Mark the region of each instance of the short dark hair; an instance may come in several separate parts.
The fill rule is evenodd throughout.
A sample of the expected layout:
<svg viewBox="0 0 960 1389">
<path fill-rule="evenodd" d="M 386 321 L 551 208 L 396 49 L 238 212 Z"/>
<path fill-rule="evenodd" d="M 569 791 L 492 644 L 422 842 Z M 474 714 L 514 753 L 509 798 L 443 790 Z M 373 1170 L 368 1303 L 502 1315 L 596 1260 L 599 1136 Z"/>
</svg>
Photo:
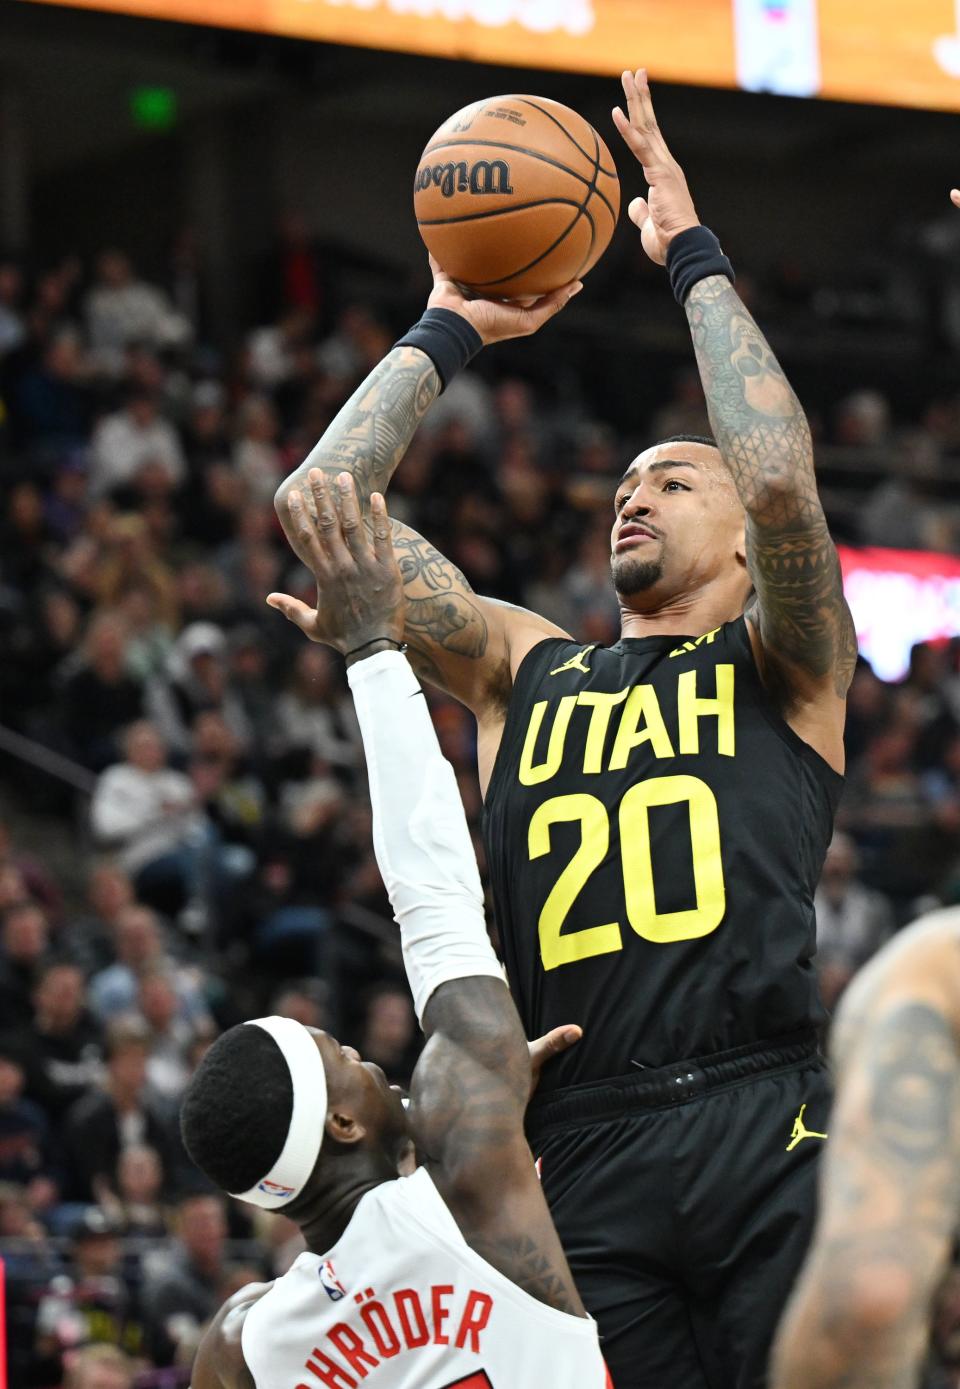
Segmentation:
<svg viewBox="0 0 960 1389">
<path fill-rule="evenodd" d="M 659 447 L 667 444 L 678 443 L 693 443 L 703 445 L 714 448 L 718 448 L 716 441 L 712 437 L 701 435 L 679 433 L 658 441 L 652 446 Z"/>
<path fill-rule="evenodd" d="M 180 1120 L 182 1137 L 191 1160 L 223 1191 L 238 1193 L 250 1189 L 270 1171 L 283 1149 L 292 1115 L 293 1089 L 289 1069 L 277 1043 L 262 1027 L 240 1024 L 223 1033 L 209 1049 L 189 1084 L 182 1104 Z"/>
</svg>

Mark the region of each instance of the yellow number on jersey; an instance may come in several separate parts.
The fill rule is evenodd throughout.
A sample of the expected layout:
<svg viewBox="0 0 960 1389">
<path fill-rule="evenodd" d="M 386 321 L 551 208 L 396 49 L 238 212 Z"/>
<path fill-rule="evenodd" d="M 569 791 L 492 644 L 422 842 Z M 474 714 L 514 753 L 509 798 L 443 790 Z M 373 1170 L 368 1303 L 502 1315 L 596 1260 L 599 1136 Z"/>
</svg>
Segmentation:
<svg viewBox="0 0 960 1389">
<path fill-rule="evenodd" d="M 618 811 L 627 922 L 638 935 L 653 942 L 664 943 L 701 937 L 717 929 L 726 909 L 717 801 L 710 787 L 697 777 L 681 775 L 647 779 L 628 789 Z M 531 861 L 550 852 L 550 826 L 579 820 L 581 843 L 553 886 L 539 915 L 540 956 L 545 970 L 623 948 L 619 921 L 563 933 L 564 921 L 593 872 L 603 863 L 609 848 L 608 811 L 601 800 L 584 792 L 552 798 L 540 805 L 531 820 L 527 845 Z M 650 808 L 684 802 L 688 804 L 696 906 L 681 911 L 657 913 L 649 825 Z"/>
<path fill-rule="evenodd" d="M 575 854 L 563 870 L 549 893 L 540 915 L 539 930 L 541 956 L 545 970 L 588 957 L 620 950 L 623 946 L 619 923 L 609 923 L 562 935 L 561 928 L 575 900 L 593 872 L 603 861 L 609 848 L 609 824 L 606 809 L 596 797 L 583 793 L 554 797 L 540 805 L 531 820 L 528 835 L 529 858 L 533 860 L 550 852 L 550 829 L 553 824 L 580 821 L 581 841 Z"/>
</svg>

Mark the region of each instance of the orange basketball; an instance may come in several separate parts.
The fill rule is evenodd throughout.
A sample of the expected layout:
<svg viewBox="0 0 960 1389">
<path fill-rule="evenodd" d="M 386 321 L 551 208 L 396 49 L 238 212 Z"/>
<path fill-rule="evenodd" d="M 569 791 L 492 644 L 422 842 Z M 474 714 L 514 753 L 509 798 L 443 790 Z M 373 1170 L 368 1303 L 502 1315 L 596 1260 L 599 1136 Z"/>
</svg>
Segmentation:
<svg viewBox="0 0 960 1389">
<path fill-rule="evenodd" d="M 573 110 L 546 98 L 510 94 L 473 103 L 451 117 L 432 136 L 421 157 L 415 179 L 414 206 L 421 237 L 444 270 L 460 284 L 485 297 L 500 298 L 545 294 L 587 274 L 609 245 L 619 211 L 619 180 L 608 148 L 593 127 Z"/>
</svg>

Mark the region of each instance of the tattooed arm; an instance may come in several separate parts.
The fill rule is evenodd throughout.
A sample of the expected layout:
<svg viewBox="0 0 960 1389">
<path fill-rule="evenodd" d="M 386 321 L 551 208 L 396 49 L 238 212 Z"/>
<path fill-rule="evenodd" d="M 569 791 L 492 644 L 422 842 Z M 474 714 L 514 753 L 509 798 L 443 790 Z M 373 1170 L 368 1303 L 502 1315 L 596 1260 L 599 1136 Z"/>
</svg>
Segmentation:
<svg viewBox="0 0 960 1389">
<path fill-rule="evenodd" d="M 522 1126 L 531 1079 L 529 1052 L 518 1014 L 505 984 L 490 978 L 469 978 L 442 985 L 429 1000 L 422 1023 L 429 1040 L 418 1064 L 411 1090 L 411 1113 L 417 1137 L 417 1147 L 469 1245 L 530 1295 L 560 1310 L 581 1316 L 585 1313 L 547 1207 Z"/>
<path fill-rule="evenodd" d="M 852 678 L 857 652 L 855 630 L 843 592 L 840 565 L 817 492 L 810 432 L 805 413 L 761 332 L 726 276 L 710 276 L 694 285 L 685 304 L 714 437 L 732 475 L 746 514 L 747 565 L 757 596 L 750 613 L 758 628 L 765 666 L 789 708 L 828 696 L 843 700 Z"/>
<path fill-rule="evenodd" d="M 772 1389 L 915 1389 L 927 1345 L 932 1300 L 948 1259 L 960 1208 L 960 910 L 938 912 L 902 934 L 863 970 L 844 999 L 835 1027 L 834 1057 L 840 1083 L 821 1175 L 821 1212 L 812 1250 L 782 1324 L 775 1355 Z"/>
<path fill-rule="evenodd" d="M 419 675 L 450 691 L 477 712 L 503 693 L 503 684 L 529 644 L 543 635 L 557 635 L 559 629 L 532 614 L 476 596 L 460 571 L 411 528 L 393 522 L 394 542 L 404 579 L 409 623 L 405 635 Z M 431 358 L 415 347 L 394 348 L 354 393 L 304 462 L 283 482 L 276 495 L 276 510 L 289 542 L 300 559 L 309 565 L 309 541 L 301 537 L 289 504 L 292 492 L 306 496 L 308 506 L 327 528 L 335 525 L 332 505 L 319 514 L 315 508 L 334 492 L 336 475 L 344 471 L 352 477 L 366 517 L 373 492 L 385 492 L 423 417 L 440 392 L 440 379 Z M 427 306 L 458 312 L 473 325 L 485 345 L 535 332 L 568 302 L 578 287 L 570 285 L 525 308 L 483 300 L 467 300 L 434 263 L 434 288 Z M 314 624 L 298 623 L 315 640 L 324 640 L 323 594 L 319 592 Z M 309 481 L 320 474 L 320 491 Z"/>
<path fill-rule="evenodd" d="M 764 678 L 789 714 L 815 705 L 822 728 L 797 728 L 835 762 L 842 761 L 843 702 L 857 661 L 855 631 L 842 591 L 840 568 L 816 488 L 811 437 L 805 414 L 765 339 L 727 277 L 715 274 L 694 284 L 685 305 L 714 436 L 746 513 L 747 565 L 757 596 L 749 616 L 760 634 L 756 648 Z M 646 254 L 662 265 L 673 238 L 700 224 L 681 169 L 670 153 L 657 124 L 645 72 L 622 75 L 630 118 L 617 108 L 614 122 L 639 161 L 650 186 L 647 200 L 634 199 L 629 217 L 639 226 Z"/>
</svg>

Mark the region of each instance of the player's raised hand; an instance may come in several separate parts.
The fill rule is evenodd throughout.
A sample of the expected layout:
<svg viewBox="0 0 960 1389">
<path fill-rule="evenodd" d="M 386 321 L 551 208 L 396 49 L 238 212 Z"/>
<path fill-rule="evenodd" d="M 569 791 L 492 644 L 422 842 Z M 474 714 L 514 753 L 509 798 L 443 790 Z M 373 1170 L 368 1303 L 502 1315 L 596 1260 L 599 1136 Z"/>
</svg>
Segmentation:
<svg viewBox="0 0 960 1389">
<path fill-rule="evenodd" d="M 659 264 L 665 264 L 667 249 L 672 239 L 681 232 L 700 224 L 682 169 L 670 152 L 657 123 L 645 69 L 634 72 L 625 71 L 621 78 L 627 105 L 627 115 L 619 106 L 612 109 L 614 124 L 641 165 L 649 187 L 647 199 L 638 196 L 628 205 L 628 216 L 640 228 L 643 247 L 650 259 Z"/>
<path fill-rule="evenodd" d="M 561 310 L 582 289 L 582 282 L 576 281 L 540 298 L 512 302 L 468 297 L 431 255 L 429 261 L 435 285 L 428 301 L 428 307 L 450 309 L 462 315 L 474 327 L 486 346 L 513 338 L 532 335 Z"/>
<path fill-rule="evenodd" d="M 960 208 L 960 190 L 956 189 L 952 189 L 950 192 L 950 199 L 954 206 Z"/>
<path fill-rule="evenodd" d="M 382 494 L 374 493 L 371 498 L 369 531 L 362 517 L 353 478 L 345 472 L 337 474 L 334 488 L 320 468 L 308 473 L 309 497 L 293 489 L 288 498 L 290 517 L 300 548 L 316 578 L 319 595 L 316 609 L 287 594 L 271 593 L 266 601 L 302 630 L 311 640 L 328 644 L 345 653 L 382 637 L 400 643 L 404 629 L 405 601 L 403 583 L 392 545 L 390 522 Z"/>
</svg>

